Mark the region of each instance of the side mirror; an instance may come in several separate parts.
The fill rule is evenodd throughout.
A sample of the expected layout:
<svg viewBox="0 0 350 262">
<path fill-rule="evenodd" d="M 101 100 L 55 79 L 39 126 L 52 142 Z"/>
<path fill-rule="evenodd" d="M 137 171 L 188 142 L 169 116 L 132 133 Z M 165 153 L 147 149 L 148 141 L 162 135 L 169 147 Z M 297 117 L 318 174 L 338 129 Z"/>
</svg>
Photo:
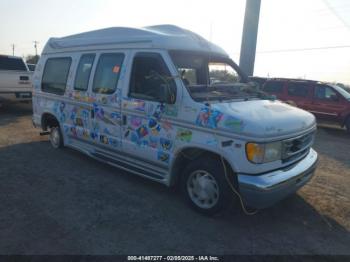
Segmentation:
<svg viewBox="0 0 350 262">
<path fill-rule="evenodd" d="M 174 104 L 176 100 L 176 87 L 173 86 L 168 84 L 162 84 L 162 90 L 164 90 L 164 93 L 163 98 L 161 102 L 168 104 Z"/>
</svg>

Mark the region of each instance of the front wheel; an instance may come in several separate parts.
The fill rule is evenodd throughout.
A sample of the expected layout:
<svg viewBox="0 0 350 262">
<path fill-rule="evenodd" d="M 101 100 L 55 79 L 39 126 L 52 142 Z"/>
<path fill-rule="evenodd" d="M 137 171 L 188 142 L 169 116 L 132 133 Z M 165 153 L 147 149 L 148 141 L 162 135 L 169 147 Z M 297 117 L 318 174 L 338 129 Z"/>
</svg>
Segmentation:
<svg viewBox="0 0 350 262">
<path fill-rule="evenodd" d="M 63 147 L 63 137 L 59 126 L 55 126 L 50 129 L 50 137 L 49 137 L 51 145 L 56 149 Z"/>
<path fill-rule="evenodd" d="M 212 157 L 201 157 L 189 163 L 184 171 L 181 182 L 182 191 L 188 203 L 198 212 L 208 215 L 213 215 L 222 211 L 229 204 L 232 199 L 232 195 L 225 176 L 225 170 L 221 161 Z"/>
</svg>

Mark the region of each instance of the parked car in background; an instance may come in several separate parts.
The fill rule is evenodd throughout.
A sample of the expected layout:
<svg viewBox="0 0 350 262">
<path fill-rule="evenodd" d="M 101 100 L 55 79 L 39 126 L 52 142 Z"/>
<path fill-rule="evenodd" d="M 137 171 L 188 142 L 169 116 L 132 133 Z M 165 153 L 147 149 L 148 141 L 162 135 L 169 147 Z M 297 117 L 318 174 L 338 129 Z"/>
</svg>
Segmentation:
<svg viewBox="0 0 350 262">
<path fill-rule="evenodd" d="M 177 184 L 181 186 L 185 199 L 197 210 L 206 214 L 217 213 L 229 204 L 234 194 L 240 194 L 245 204 L 258 208 L 267 207 L 295 192 L 310 180 L 316 167 L 317 154 L 312 148 L 316 126 L 315 117 L 310 113 L 278 101 L 269 100 L 260 92 L 247 83 L 247 78 L 237 65 L 231 60 L 226 52 L 193 32 L 172 25 L 160 25 L 140 29 L 128 28 L 109 28 L 61 38 L 51 38 L 45 46 L 34 75 L 33 118 L 34 125 L 43 129 L 50 137 L 51 144 L 55 149 L 67 145 L 101 161 L 170 186 Z"/>
<path fill-rule="evenodd" d="M 249 81 L 253 82 L 259 85 L 260 89 L 262 87 L 267 80 L 268 78 L 265 77 L 251 76 L 249 77 Z"/>
<path fill-rule="evenodd" d="M 34 72 L 35 70 L 36 65 L 34 64 L 29 64 L 27 63 L 28 68 L 29 70 Z"/>
<path fill-rule="evenodd" d="M 270 94 L 275 95 L 278 99 L 308 111 L 314 114 L 320 122 L 334 123 L 346 128 L 350 134 L 350 94 L 342 88 L 336 85 L 310 80 L 290 79 L 276 78 L 274 79 L 267 79 L 262 87 L 263 91 Z"/>
<path fill-rule="evenodd" d="M 32 76 L 33 72 L 29 71 L 28 67 L 21 57 L 9 56 L 4 55 L 0 55 L 0 104 L 16 102 L 31 101 L 32 97 Z"/>
</svg>

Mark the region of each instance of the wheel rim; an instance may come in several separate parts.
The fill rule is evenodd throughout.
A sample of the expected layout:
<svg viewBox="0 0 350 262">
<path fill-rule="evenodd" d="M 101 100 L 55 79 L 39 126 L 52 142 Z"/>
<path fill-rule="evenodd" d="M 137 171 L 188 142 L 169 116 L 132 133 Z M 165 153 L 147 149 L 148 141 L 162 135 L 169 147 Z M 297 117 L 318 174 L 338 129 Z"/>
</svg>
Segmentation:
<svg viewBox="0 0 350 262">
<path fill-rule="evenodd" d="M 193 203 L 199 207 L 203 209 L 207 209 L 211 208 L 217 204 L 219 197 L 219 188 L 215 178 L 211 174 L 206 171 L 202 170 L 197 170 L 191 173 L 187 181 L 187 187 L 188 193 Z"/>
<path fill-rule="evenodd" d="M 53 147 L 56 148 L 59 146 L 60 142 L 60 136 L 59 132 L 57 128 L 53 128 L 51 131 L 50 140 Z"/>
</svg>

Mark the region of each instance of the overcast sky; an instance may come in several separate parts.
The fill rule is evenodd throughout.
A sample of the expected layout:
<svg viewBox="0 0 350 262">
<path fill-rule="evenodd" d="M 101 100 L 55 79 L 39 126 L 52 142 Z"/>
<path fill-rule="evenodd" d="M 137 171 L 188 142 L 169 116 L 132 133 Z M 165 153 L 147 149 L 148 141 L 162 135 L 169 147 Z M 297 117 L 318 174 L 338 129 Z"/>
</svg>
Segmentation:
<svg viewBox="0 0 350 262">
<path fill-rule="evenodd" d="M 149 0 L 145 1 L 129 0 L 73 0 L 0 0 L 0 9 L 2 13 L 0 17 L 0 54 L 12 54 L 11 44 L 15 44 L 15 55 L 24 56 L 35 53 L 33 40 L 39 41 L 39 53 L 49 37 L 55 36 L 59 37 L 100 28 L 119 26 L 141 27 L 149 25 L 162 24 L 174 24 L 194 31 L 224 48 L 237 63 L 238 61 L 244 14 L 245 0 L 217 0 L 213 1 L 177 0 Z M 350 83 L 350 0 L 262 0 L 255 71 L 255 75 L 275 77 L 300 77 L 312 79 Z M 328 49 L 318 49 L 324 47 Z"/>
</svg>

